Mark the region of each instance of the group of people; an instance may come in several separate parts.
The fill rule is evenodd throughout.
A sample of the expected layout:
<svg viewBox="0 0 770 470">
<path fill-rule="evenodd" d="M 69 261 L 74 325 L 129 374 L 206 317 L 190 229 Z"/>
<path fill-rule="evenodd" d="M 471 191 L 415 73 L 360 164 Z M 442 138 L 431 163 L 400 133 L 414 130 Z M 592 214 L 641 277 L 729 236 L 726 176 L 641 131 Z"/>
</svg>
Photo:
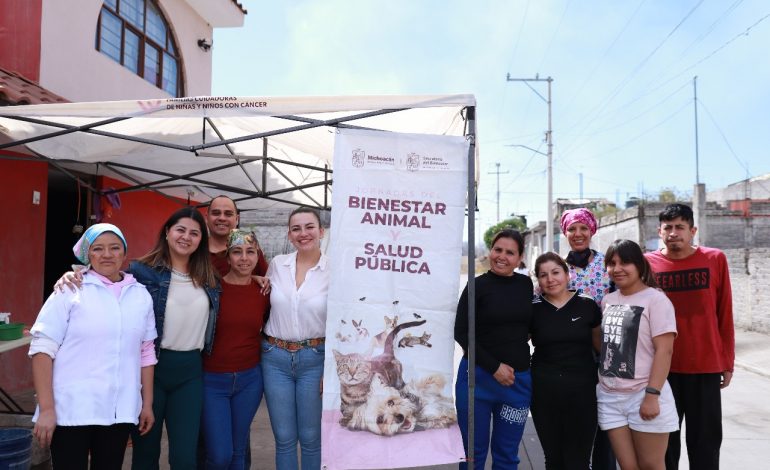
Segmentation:
<svg viewBox="0 0 770 470">
<path fill-rule="evenodd" d="M 494 237 L 489 256 L 490 270 L 475 279 L 475 342 L 474 449 L 468 449 L 468 462 L 476 469 L 483 469 L 490 449 L 494 468 L 515 469 L 519 464 L 518 450 L 529 410 L 544 452 L 546 469 L 614 469 L 617 462 L 622 469 L 677 469 L 680 455 L 680 427 L 684 418 L 688 425 L 686 440 L 691 469 L 718 469 L 722 434 L 720 389 L 729 385 L 733 373 L 734 347 L 731 290 L 726 257 L 720 250 L 691 245 L 697 230 L 690 206 L 671 203 L 659 215 L 659 232 L 664 248 L 646 254 L 633 240 L 615 240 L 603 254 L 589 248 L 597 227 L 595 216 L 586 208 L 568 210 L 561 216 L 561 228 L 571 248 L 566 260 L 551 251 L 538 256 L 534 264 L 535 287 L 529 277 L 516 271 L 523 257 L 524 241 L 516 230 L 503 230 Z M 466 286 L 458 305 L 454 337 L 466 352 L 459 366 L 456 392 L 458 416 L 463 438 L 468 447 L 468 290 Z M 530 357 L 529 339 L 535 349 Z"/>
<path fill-rule="evenodd" d="M 33 327 L 30 353 L 38 402 L 33 433 L 44 444 L 50 444 L 54 468 L 86 469 L 121 469 L 129 435 L 133 444 L 132 469 L 159 469 L 162 428 L 165 422 L 171 468 L 243 469 L 249 467 L 249 429 L 264 394 L 276 445 L 275 466 L 280 469 L 320 469 L 321 399 L 329 270 L 319 244 L 325 233 L 317 211 L 300 207 L 290 214 L 287 233 L 295 252 L 275 257 L 268 266 L 255 234 L 238 228 L 239 218 L 235 202 L 224 196 L 212 200 L 204 217 L 196 208 L 179 208 L 160 228 L 154 249 L 122 270 L 129 244 L 119 228 L 106 222 L 90 226 L 72 250 L 86 268 L 66 275 L 44 305 Z M 597 227 L 593 214 L 585 208 L 564 212 L 560 223 L 571 249 L 566 259 L 547 251 L 534 262 L 535 286 L 529 276 L 518 273 L 525 243 L 518 231 L 504 230 L 494 237 L 489 257 L 490 271 L 475 279 L 475 446 L 468 450 L 468 463 L 483 470 L 490 445 L 495 468 L 517 469 L 519 445 L 530 409 L 548 469 L 614 468 L 616 459 L 623 469 L 677 468 L 680 450 L 678 429 L 685 417 L 688 423 L 687 447 L 692 469 L 718 468 L 721 433 L 721 391 L 732 378 L 734 343 L 729 276 L 725 256 L 719 250 L 691 246 L 696 230 L 690 207 L 673 203 L 659 215 L 663 249 L 645 254 L 632 240 L 616 240 L 603 254 L 589 248 Z M 468 448 L 468 290 L 466 286 L 458 305 L 454 337 L 466 353 L 460 363 L 456 386 L 458 422 Z"/>
<path fill-rule="evenodd" d="M 88 228 L 72 250 L 86 268 L 64 276 L 44 305 L 31 331 L 33 337 L 29 352 L 38 401 L 33 434 L 51 450 L 53 468 L 80 469 L 90 469 L 121 469 L 129 435 L 133 444 L 132 469 L 160 469 L 162 427 L 165 422 L 171 469 L 241 469 L 249 467 L 249 429 L 264 394 L 276 443 L 276 469 L 298 469 L 297 444 L 301 446 L 301 469 L 320 469 L 321 397 L 327 295 L 329 276 L 319 244 L 324 232 L 318 212 L 307 208 L 296 208 L 289 217 L 288 238 L 297 251 L 275 257 L 269 266 L 253 232 L 238 229 L 239 217 L 234 201 L 226 197 L 213 198 L 204 217 L 196 208 L 186 207 L 175 211 L 161 227 L 154 248 L 122 271 L 129 243 L 117 226 L 101 222 Z"/>
</svg>

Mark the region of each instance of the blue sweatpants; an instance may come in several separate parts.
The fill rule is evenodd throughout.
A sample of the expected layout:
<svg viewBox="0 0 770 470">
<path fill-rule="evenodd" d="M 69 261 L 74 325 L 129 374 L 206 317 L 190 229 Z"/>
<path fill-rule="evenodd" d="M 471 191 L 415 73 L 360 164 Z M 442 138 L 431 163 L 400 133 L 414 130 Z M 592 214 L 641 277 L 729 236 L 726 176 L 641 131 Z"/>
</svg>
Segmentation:
<svg viewBox="0 0 770 470">
<path fill-rule="evenodd" d="M 490 444 L 490 427 L 493 470 L 517 470 L 519 462 L 518 450 L 528 416 L 532 390 L 530 371 L 515 372 L 515 380 L 513 385 L 507 387 L 502 385 L 488 372 L 476 365 L 474 408 L 474 447 L 473 466 L 474 470 L 483 470 Z M 459 424 L 465 448 L 468 449 L 468 366 L 467 359 L 463 357 L 459 366 L 456 387 L 456 405 Z M 460 470 L 467 470 L 467 463 L 460 463 Z"/>
</svg>

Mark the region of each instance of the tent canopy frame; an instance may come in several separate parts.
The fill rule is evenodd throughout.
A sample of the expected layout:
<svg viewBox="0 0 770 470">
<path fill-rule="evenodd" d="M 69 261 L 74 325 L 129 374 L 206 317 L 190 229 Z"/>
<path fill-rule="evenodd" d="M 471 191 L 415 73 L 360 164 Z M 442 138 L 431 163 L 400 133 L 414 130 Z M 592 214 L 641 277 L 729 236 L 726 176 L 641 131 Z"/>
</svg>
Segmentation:
<svg viewBox="0 0 770 470">
<path fill-rule="evenodd" d="M 267 137 L 302 131 L 318 127 L 339 127 L 375 130 L 370 128 L 346 124 L 346 122 L 402 111 L 408 108 L 396 108 L 371 111 L 324 120 L 292 115 L 279 115 L 274 117 L 304 124 L 226 139 L 209 116 L 203 117 L 201 129 L 202 143 L 197 145 L 184 146 L 162 141 L 100 130 L 96 128 L 142 116 L 130 116 L 114 117 L 83 125 L 75 126 L 53 121 L 24 116 L 0 114 L 0 117 L 61 129 L 54 132 L 0 144 L 0 150 L 56 137 L 80 132 L 188 152 L 201 156 L 205 150 L 224 146 L 229 154 L 217 154 L 218 157 L 233 158 L 235 162 L 216 167 L 181 175 L 142 168 L 115 162 L 103 162 L 99 164 L 130 180 L 134 180 L 136 184 L 109 192 L 127 192 L 145 189 L 155 190 L 170 182 L 185 180 L 195 183 L 199 187 L 242 194 L 235 200 L 245 200 L 255 198 L 261 198 L 294 205 L 309 205 L 274 197 L 276 195 L 298 191 L 311 201 L 314 207 L 323 210 L 330 210 L 328 193 L 330 193 L 333 180 L 327 176 L 333 172 L 328 166 L 320 167 L 268 156 Z M 241 188 L 198 178 L 196 176 L 230 168 L 238 165 L 254 187 L 254 191 L 248 191 Z M 323 181 L 314 183 L 296 184 L 277 164 L 289 165 L 323 173 Z M 230 144 L 258 139 L 263 139 L 263 152 L 262 156 L 246 157 L 237 155 Z M 267 190 L 266 168 L 269 166 L 288 183 L 289 187 L 273 190 Z M 242 164 L 261 161 L 263 166 L 261 188 L 249 174 Z M 166 178 L 143 184 L 124 172 L 120 171 L 121 168 L 159 176 Z M 308 194 L 305 189 L 318 186 L 324 186 L 324 199 L 321 203 Z M 206 143 L 206 129 L 208 125 L 221 140 Z M 81 180 L 56 164 L 55 166 L 69 176 Z M 54 160 L 37 154 L 36 157 L 50 161 Z M 90 191 L 99 192 L 94 188 L 86 185 Z"/>
<path fill-rule="evenodd" d="M 213 120 L 206 116 L 201 119 L 201 144 L 187 146 L 97 129 L 107 125 L 145 116 L 158 110 L 148 109 L 133 115 L 114 116 L 83 125 L 75 125 L 0 111 L 0 118 L 4 118 L 54 128 L 59 130 L 0 144 L 0 151 L 15 147 L 70 134 L 83 133 L 192 153 L 197 156 L 213 156 L 205 150 L 224 147 L 228 153 L 215 155 L 224 158 L 231 158 L 236 161 L 182 175 L 116 162 L 96 162 L 97 167 L 104 166 L 134 184 L 114 191 L 119 192 L 150 190 L 171 198 L 159 190 L 177 182 L 182 186 L 193 186 L 200 189 L 207 188 L 241 194 L 233 200 L 238 201 L 259 198 L 295 205 L 309 205 L 274 197 L 278 195 L 298 191 L 310 199 L 318 209 L 331 210 L 328 195 L 331 190 L 333 169 L 268 156 L 268 137 L 321 127 L 350 128 L 387 131 L 348 124 L 352 121 L 403 111 L 411 108 L 396 107 L 356 113 L 329 119 L 318 119 L 292 114 L 277 115 L 273 117 L 303 124 L 225 139 Z M 464 122 L 463 133 L 469 141 L 467 199 L 468 233 L 468 274 L 468 323 L 469 341 L 468 350 L 469 402 L 474 403 L 475 389 L 475 239 L 476 185 L 476 119 L 475 104 L 462 106 Z M 253 186 L 253 190 L 224 184 L 197 177 L 236 166 L 240 167 Z M 299 185 L 281 171 L 279 165 L 290 165 L 321 173 L 323 181 Z M 46 161 L 95 193 L 103 192 L 92 187 L 65 168 L 62 163 L 79 163 L 72 160 L 59 160 L 48 157 L 29 149 L 32 156 Z M 237 155 L 230 145 L 262 138 L 262 155 L 256 156 Z M 289 187 L 268 191 L 267 170 L 269 166 L 289 183 Z M 262 162 L 262 177 L 259 184 L 250 176 L 243 165 L 252 162 Z M 123 170 L 141 172 L 161 177 L 163 179 L 144 183 Z M 318 201 L 308 195 L 304 190 L 323 185 L 323 202 Z M 469 463 L 473 463 L 474 435 L 472 431 L 468 436 L 467 458 Z M 474 406 L 468 406 L 468 429 L 474 429 Z M 207 126 L 213 130 L 219 140 L 206 142 Z M 0 154 L 0 159 L 19 159 L 19 156 L 8 156 Z M 182 184 L 188 180 L 192 185 Z"/>
</svg>

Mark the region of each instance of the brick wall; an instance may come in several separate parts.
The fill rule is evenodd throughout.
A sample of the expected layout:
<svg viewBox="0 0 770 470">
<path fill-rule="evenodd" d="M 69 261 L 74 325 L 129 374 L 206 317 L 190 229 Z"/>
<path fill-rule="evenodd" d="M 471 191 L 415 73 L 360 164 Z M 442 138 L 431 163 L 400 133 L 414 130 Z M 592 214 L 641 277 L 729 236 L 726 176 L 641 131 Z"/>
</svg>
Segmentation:
<svg viewBox="0 0 770 470">
<path fill-rule="evenodd" d="M 730 249 L 724 250 L 727 257 L 730 272 L 733 295 L 734 320 L 736 327 L 770 334 L 770 248 L 754 248 L 749 250 L 741 249 Z"/>
</svg>

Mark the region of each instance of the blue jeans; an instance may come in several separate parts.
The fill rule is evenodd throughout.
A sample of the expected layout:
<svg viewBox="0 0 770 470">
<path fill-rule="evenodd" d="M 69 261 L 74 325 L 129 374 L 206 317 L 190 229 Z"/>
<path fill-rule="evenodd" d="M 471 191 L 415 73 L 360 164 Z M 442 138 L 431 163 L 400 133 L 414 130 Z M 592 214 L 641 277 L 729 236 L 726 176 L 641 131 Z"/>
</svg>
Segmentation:
<svg viewBox="0 0 770 470">
<path fill-rule="evenodd" d="M 242 470 L 246 468 L 246 450 L 249 440 L 250 427 L 262 398 L 263 390 L 262 368 L 258 365 L 252 368 L 233 373 L 221 373 L 203 372 L 203 409 L 202 420 L 206 454 L 206 469 L 211 470 Z"/>
<path fill-rule="evenodd" d="M 530 372 L 515 372 L 515 380 L 513 385 L 507 387 L 502 385 L 489 372 L 476 365 L 474 407 L 474 438 L 473 461 L 475 470 L 484 470 L 490 442 L 490 422 L 491 431 L 492 468 L 496 470 L 517 470 L 519 462 L 518 450 L 528 416 L 532 392 L 532 386 Z M 463 357 L 459 366 L 456 387 L 456 405 L 459 425 L 465 448 L 468 449 L 468 390 L 467 359 Z M 468 463 L 460 463 L 460 470 L 468 469 Z"/>
<path fill-rule="evenodd" d="M 271 344 L 263 340 L 261 364 L 264 380 L 265 396 L 276 446 L 276 468 L 283 470 L 298 470 L 297 451 L 298 440 L 301 448 L 301 469 L 306 470 L 319 470 L 321 461 L 321 417 L 322 403 L 320 389 L 324 366 L 324 346 L 302 348 L 294 353 Z"/>
</svg>

